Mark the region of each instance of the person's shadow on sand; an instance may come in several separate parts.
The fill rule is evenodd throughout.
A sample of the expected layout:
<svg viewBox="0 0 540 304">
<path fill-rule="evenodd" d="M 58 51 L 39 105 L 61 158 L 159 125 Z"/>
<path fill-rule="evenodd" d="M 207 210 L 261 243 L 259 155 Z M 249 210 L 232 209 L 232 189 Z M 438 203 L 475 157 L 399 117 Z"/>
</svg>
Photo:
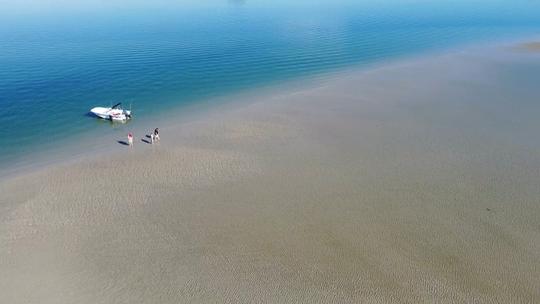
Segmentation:
<svg viewBox="0 0 540 304">
<path fill-rule="evenodd" d="M 118 143 L 125 146 L 129 146 L 129 142 L 128 144 L 127 142 L 122 140 L 118 140 L 117 143 Z"/>
<path fill-rule="evenodd" d="M 147 144 L 151 144 L 151 142 L 146 139 L 141 139 L 141 141 L 147 143 Z"/>
</svg>

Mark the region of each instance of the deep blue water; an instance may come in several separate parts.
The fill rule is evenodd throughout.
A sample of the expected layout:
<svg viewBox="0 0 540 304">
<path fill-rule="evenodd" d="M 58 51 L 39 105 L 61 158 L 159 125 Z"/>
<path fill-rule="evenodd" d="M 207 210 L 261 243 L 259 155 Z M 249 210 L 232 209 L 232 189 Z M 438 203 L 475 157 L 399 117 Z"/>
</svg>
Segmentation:
<svg viewBox="0 0 540 304">
<path fill-rule="evenodd" d="M 25 155 L 39 145 L 49 145 L 81 133 L 110 128 L 110 124 L 98 123 L 86 114 L 91 107 L 122 101 L 133 104 L 137 118 L 151 117 L 172 106 L 182 106 L 207 98 L 267 84 L 343 68 L 355 64 L 366 64 L 476 42 L 540 34 L 540 2 L 523 0 L 505 1 L 445 1 L 439 0 L 367 1 L 273 1 L 269 0 L 164 1 L 147 4 L 143 1 L 112 1 L 95 5 L 93 1 L 45 1 L 31 0 L 20 3 L 2 3 L 0 13 L 0 128 L 5 135 L 0 137 L 0 165 Z"/>
</svg>

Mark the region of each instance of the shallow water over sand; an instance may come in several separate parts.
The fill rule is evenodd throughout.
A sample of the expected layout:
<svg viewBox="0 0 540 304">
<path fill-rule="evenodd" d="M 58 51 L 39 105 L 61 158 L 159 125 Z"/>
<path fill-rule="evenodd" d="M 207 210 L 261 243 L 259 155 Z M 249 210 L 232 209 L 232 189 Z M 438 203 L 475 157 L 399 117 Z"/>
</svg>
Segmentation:
<svg viewBox="0 0 540 304">
<path fill-rule="evenodd" d="M 136 114 L 135 124 L 141 119 L 158 119 L 170 109 L 212 97 L 255 87 L 343 68 L 355 64 L 367 64 L 472 42 L 539 32 L 540 25 L 540 6 L 534 1 L 427 1 L 361 1 L 183 1 L 177 5 L 165 1 L 149 4 L 117 1 L 103 2 L 98 6 L 87 1 L 67 2 L 54 7 L 54 1 L 45 6 L 38 0 L 5 5 L 0 13 L 0 127 L 8 136 L 0 136 L 0 166 L 15 160 L 25 162 L 32 158 L 27 153 L 60 144 L 86 132 L 111 133 L 110 125 L 101 123 L 85 115 L 90 108 L 100 105 L 107 106 L 123 100 L 128 107 L 131 103 Z"/>
</svg>

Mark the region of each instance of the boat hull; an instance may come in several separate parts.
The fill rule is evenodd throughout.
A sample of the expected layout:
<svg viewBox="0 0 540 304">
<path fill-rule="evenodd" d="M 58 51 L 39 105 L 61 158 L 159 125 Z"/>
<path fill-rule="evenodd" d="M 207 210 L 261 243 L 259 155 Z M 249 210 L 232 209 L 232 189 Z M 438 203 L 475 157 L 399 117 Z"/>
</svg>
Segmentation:
<svg viewBox="0 0 540 304">
<path fill-rule="evenodd" d="M 124 122 L 131 118 L 131 112 L 120 109 L 111 108 L 99 107 L 95 107 L 90 110 L 91 113 L 100 118 L 108 120 L 120 122 Z"/>
</svg>

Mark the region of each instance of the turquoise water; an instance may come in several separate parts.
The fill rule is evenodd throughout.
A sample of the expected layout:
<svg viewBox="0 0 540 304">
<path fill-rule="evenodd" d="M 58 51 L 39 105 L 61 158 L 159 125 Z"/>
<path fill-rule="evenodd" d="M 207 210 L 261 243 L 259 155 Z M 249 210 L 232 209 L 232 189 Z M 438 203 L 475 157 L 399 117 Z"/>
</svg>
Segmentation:
<svg viewBox="0 0 540 304">
<path fill-rule="evenodd" d="M 342 68 L 355 64 L 367 64 L 429 51 L 454 47 L 462 44 L 540 34 L 540 3 L 536 1 L 380 1 L 375 4 L 370 1 L 286 1 L 158 1 L 148 5 L 142 1 L 113 1 L 97 4 L 92 1 L 61 1 L 53 2 L 30 0 L 17 4 L 3 4 L 0 13 L 0 127 L 6 135 L 0 137 L 0 165 L 27 155 L 38 145 L 51 145 L 78 134 L 109 128 L 110 124 L 98 123 L 86 114 L 91 107 L 123 101 L 134 106 L 137 118 L 147 118 L 171 107 L 193 104 L 200 100 L 276 82 L 284 81 Z"/>
</svg>

